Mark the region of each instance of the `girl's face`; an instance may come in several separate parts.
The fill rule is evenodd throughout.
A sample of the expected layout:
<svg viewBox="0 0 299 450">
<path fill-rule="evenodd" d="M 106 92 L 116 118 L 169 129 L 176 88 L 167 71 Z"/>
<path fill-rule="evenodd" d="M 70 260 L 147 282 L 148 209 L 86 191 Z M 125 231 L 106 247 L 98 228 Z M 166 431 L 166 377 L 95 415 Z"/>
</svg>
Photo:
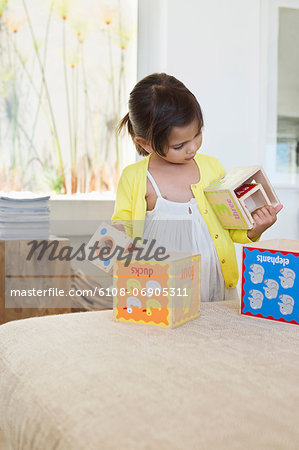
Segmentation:
<svg viewBox="0 0 299 450">
<path fill-rule="evenodd" d="M 184 126 L 177 127 L 179 126 L 173 127 L 169 135 L 168 142 L 168 150 L 165 157 L 160 157 L 169 162 L 177 164 L 186 164 L 191 163 L 196 153 L 202 144 L 202 133 L 197 119 L 196 119 L 188 125 Z"/>
</svg>

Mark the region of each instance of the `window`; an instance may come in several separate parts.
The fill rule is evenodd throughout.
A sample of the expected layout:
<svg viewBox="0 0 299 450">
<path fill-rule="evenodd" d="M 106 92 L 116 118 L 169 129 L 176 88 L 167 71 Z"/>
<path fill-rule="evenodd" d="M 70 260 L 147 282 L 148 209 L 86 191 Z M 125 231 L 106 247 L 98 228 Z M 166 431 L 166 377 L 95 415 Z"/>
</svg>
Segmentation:
<svg viewBox="0 0 299 450">
<path fill-rule="evenodd" d="M 136 81 L 137 27 L 137 0 L 0 0 L 0 190 L 31 190 L 38 192 L 70 193 L 114 190 L 122 167 L 135 159 L 135 153 L 127 138 L 117 136 L 116 127 L 120 119 L 126 113 L 129 93 Z"/>
<path fill-rule="evenodd" d="M 298 56 L 299 40 L 299 0 L 276 0 L 272 1 L 262 0 L 263 12 L 262 35 L 265 39 L 262 48 L 262 68 L 263 80 L 261 88 L 262 108 L 262 139 L 267 150 L 266 155 L 267 168 L 272 179 L 277 186 L 286 187 L 299 187 L 299 60 Z"/>
<path fill-rule="evenodd" d="M 276 157 L 276 171 L 283 174 L 287 174 L 296 184 L 297 176 L 299 173 L 299 160 L 298 156 L 299 146 L 299 55 L 298 51 L 299 47 L 299 9 L 279 7 L 279 14 L 278 54 L 278 95 L 277 118 L 277 134 Z"/>
</svg>

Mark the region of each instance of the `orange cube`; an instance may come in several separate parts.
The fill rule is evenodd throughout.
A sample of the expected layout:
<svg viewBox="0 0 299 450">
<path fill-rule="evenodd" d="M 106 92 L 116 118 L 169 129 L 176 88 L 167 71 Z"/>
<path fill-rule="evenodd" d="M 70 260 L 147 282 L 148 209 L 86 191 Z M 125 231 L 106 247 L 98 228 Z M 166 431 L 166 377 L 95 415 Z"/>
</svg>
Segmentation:
<svg viewBox="0 0 299 450">
<path fill-rule="evenodd" d="M 133 260 L 126 266 L 124 261 L 116 260 L 114 271 L 114 320 L 154 325 L 174 328 L 200 315 L 200 255 L 192 255 L 172 254 L 164 261 L 155 261 Z"/>
</svg>

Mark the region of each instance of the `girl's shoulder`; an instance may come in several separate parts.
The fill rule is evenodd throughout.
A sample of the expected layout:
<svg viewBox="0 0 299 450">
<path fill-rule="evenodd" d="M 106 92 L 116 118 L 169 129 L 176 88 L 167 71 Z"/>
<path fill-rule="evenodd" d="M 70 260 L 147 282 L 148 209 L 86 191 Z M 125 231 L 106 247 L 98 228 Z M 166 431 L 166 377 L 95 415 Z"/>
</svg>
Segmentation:
<svg viewBox="0 0 299 450">
<path fill-rule="evenodd" d="M 201 182 L 203 186 L 207 186 L 217 179 L 221 177 L 226 173 L 224 168 L 217 158 L 212 156 L 199 153 L 196 153 L 195 160 L 199 168 L 200 172 Z"/>
<path fill-rule="evenodd" d="M 197 152 L 195 156 L 196 161 L 199 162 L 209 164 L 215 164 L 216 162 L 217 166 L 219 163 L 221 166 L 221 164 L 217 158 L 213 156 Z"/>
<path fill-rule="evenodd" d="M 124 176 L 132 178 L 141 177 L 145 175 L 143 174 L 146 174 L 148 166 L 149 158 L 149 156 L 146 157 L 134 163 L 130 164 L 123 169 L 121 176 Z"/>
<path fill-rule="evenodd" d="M 214 173 L 217 172 L 217 175 L 219 172 L 219 176 L 220 176 L 225 173 L 225 169 L 217 158 L 213 156 L 200 153 L 196 153 L 195 160 L 201 169 L 208 170 L 209 170 Z"/>
</svg>

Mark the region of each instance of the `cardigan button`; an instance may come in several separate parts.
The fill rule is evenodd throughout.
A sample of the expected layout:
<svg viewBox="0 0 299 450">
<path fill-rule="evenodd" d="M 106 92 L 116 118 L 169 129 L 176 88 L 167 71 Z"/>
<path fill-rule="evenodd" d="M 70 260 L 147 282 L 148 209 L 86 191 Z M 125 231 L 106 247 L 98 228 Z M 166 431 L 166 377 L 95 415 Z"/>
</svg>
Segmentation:
<svg viewBox="0 0 299 450">
<path fill-rule="evenodd" d="M 215 234 L 214 238 L 215 236 L 215 239 L 218 239 L 219 235 L 218 237 L 218 234 Z"/>
<path fill-rule="evenodd" d="M 204 214 L 207 214 L 208 212 L 207 208 L 206 210 L 205 208 L 203 211 Z"/>
<path fill-rule="evenodd" d="M 229 288 L 232 288 L 233 286 L 233 284 L 231 282 L 229 285 Z"/>
<path fill-rule="evenodd" d="M 222 259 L 221 262 L 223 264 L 227 261 L 224 259 Z"/>
</svg>

